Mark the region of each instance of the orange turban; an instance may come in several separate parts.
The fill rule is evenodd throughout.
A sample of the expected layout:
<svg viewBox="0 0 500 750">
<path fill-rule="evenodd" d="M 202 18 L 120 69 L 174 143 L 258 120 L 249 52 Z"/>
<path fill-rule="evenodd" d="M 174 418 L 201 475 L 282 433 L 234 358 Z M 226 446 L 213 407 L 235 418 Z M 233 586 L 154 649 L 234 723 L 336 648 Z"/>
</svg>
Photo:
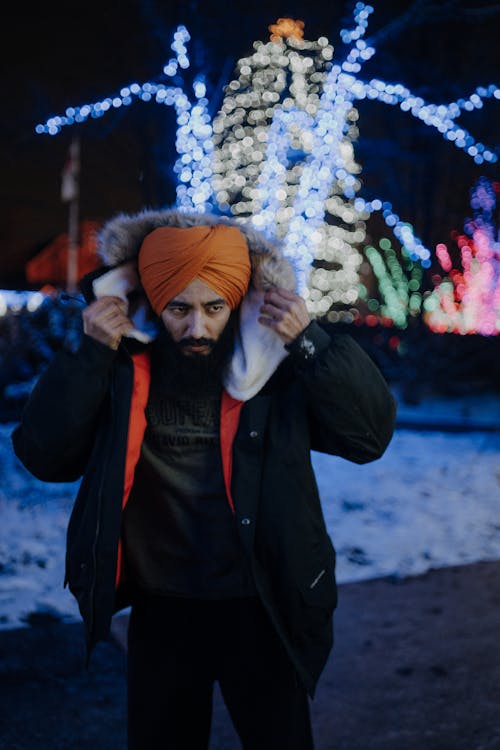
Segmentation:
<svg viewBox="0 0 500 750">
<path fill-rule="evenodd" d="M 158 315 L 162 313 L 168 303 L 186 288 L 194 279 L 198 278 L 223 297 L 232 309 L 236 308 L 245 294 L 249 283 L 251 270 L 248 245 L 241 231 L 236 227 L 224 225 L 198 226 L 189 228 L 167 227 L 160 227 L 154 230 L 145 237 L 139 250 L 138 267 L 142 285 L 153 308 Z"/>
</svg>

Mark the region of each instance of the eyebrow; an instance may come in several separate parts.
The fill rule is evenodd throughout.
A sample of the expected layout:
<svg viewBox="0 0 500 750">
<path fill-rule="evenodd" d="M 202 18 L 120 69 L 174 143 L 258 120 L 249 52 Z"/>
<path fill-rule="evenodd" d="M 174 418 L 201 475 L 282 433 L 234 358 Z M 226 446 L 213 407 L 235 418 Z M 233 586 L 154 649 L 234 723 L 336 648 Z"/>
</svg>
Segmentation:
<svg viewBox="0 0 500 750">
<path fill-rule="evenodd" d="M 180 300 L 172 299 L 167 305 L 167 307 L 184 307 L 188 308 L 193 306 L 185 301 Z M 202 304 L 204 307 L 216 305 L 227 304 L 223 298 L 216 298 L 216 299 L 208 301 Z"/>
</svg>

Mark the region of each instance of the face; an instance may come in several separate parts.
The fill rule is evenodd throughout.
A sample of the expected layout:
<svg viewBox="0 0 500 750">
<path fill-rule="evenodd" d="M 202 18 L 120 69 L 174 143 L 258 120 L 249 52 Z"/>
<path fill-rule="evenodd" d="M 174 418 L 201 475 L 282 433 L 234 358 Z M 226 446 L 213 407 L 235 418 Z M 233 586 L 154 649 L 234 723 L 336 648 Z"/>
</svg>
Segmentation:
<svg viewBox="0 0 500 750">
<path fill-rule="evenodd" d="M 185 356 L 209 355 L 228 323 L 231 313 L 231 309 L 226 301 L 216 292 L 199 279 L 195 279 L 184 290 L 168 303 L 161 316 L 164 325 L 173 340 Z"/>
</svg>

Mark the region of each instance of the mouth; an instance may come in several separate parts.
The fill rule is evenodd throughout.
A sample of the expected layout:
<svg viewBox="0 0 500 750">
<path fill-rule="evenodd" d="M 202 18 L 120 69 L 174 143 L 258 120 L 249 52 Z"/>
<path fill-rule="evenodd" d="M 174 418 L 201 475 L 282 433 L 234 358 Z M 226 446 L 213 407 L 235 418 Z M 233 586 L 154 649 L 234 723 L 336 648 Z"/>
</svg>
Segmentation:
<svg viewBox="0 0 500 750">
<path fill-rule="evenodd" d="M 205 355 L 211 353 L 211 346 L 204 344 L 197 345 L 191 344 L 193 345 L 187 345 L 182 347 L 182 352 L 188 355 L 191 354 L 200 354 Z"/>
</svg>

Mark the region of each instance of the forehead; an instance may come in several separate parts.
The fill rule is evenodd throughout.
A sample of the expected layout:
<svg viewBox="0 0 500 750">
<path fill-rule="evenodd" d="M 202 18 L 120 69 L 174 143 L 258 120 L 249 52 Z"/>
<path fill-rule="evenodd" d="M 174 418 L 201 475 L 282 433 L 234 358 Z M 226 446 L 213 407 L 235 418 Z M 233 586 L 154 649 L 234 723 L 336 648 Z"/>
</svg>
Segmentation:
<svg viewBox="0 0 500 750">
<path fill-rule="evenodd" d="M 198 278 L 196 278 L 181 292 L 174 297 L 169 304 L 173 302 L 182 302 L 191 305 L 204 304 L 218 300 L 225 300 L 218 292 L 214 290 Z"/>
</svg>

